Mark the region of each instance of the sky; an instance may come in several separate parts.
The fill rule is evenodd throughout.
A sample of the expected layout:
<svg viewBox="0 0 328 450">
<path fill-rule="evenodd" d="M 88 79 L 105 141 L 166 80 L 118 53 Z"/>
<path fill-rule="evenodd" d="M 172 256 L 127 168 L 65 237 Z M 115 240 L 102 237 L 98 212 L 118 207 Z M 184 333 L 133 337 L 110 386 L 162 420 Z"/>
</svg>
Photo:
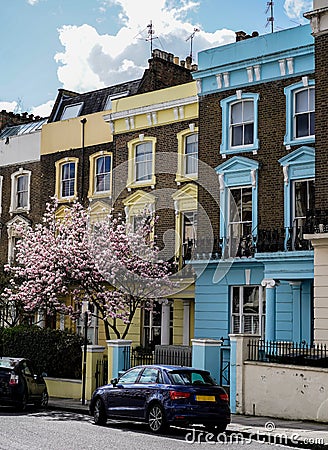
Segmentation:
<svg viewBox="0 0 328 450">
<path fill-rule="evenodd" d="M 2 69 L 0 73 L 0 110 L 27 112 L 44 117 L 49 115 L 59 89 L 63 88 L 82 93 L 142 77 L 150 56 L 149 24 L 153 27 L 152 46 L 171 53 L 183 60 L 192 51 L 193 61 L 197 64 L 197 53 L 202 50 L 233 42 L 236 31 L 243 30 L 250 34 L 254 31 L 264 34 L 271 32 L 271 25 L 267 20 L 271 11 L 266 12 L 268 2 L 264 0 L 0 0 L 1 9 L 0 46 L 0 58 Z M 274 14 L 274 30 L 278 31 L 308 23 L 302 14 L 312 9 L 312 0 L 275 0 L 273 8 Z"/>
</svg>

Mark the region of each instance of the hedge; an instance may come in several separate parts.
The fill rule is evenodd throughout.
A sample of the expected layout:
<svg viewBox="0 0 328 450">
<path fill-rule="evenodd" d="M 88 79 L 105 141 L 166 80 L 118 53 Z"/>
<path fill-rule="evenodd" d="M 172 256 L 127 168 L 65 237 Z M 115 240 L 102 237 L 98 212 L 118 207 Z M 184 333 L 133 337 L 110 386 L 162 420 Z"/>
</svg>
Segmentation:
<svg viewBox="0 0 328 450">
<path fill-rule="evenodd" d="M 62 378 L 77 379 L 81 378 L 82 356 L 83 337 L 64 331 L 45 328 L 41 328 L 37 326 L 18 326 L 10 328 L 0 328 L 0 356 L 22 357 L 30 359 L 38 373 L 44 372 L 49 376 Z"/>
</svg>

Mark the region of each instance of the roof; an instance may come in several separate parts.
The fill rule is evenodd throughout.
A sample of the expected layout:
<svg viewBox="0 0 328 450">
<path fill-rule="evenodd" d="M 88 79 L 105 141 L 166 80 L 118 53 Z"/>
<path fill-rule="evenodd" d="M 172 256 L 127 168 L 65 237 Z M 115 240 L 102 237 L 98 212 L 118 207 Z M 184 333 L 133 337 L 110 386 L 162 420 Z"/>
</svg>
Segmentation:
<svg viewBox="0 0 328 450">
<path fill-rule="evenodd" d="M 92 114 L 97 112 L 104 111 L 109 96 L 114 96 L 123 93 L 126 95 L 136 95 L 141 79 L 135 80 L 108 87 L 84 93 L 78 93 L 62 90 L 59 91 L 55 104 L 49 119 L 50 122 L 60 121 L 65 107 L 81 103 L 82 105 L 81 109 L 79 112 L 78 116 Z"/>
<path fill-rule="evenodd" d="M 20 135 L 27 134 L 41 130 L 43 124 L 47 122 L 47 118 L 38 121 L 34 121 L 18 125 L 10 126 L 6 127 L 1 131 L 0 135 L 0 139 L 3 139 L 7 137 L 15 136 Z"/>
</svg>

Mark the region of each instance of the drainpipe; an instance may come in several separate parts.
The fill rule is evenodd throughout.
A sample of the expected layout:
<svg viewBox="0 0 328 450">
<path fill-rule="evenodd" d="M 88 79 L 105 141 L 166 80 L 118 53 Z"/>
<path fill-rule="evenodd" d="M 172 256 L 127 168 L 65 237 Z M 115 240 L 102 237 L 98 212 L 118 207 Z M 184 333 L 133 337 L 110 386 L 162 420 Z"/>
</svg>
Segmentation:
<svg viewBox="0 0 328 450">
<path fill-rule="evenodd" d="M 85 147 L 85 125 L 88 119 L 84 118 L 80 121 L 82 125 L 82 152 L 81 171 L 81 202 L 83 206 L 84 200 L 84 181 L 85 175 L 84 171 L 85 163 L 84 165 Z"/>
</svg>

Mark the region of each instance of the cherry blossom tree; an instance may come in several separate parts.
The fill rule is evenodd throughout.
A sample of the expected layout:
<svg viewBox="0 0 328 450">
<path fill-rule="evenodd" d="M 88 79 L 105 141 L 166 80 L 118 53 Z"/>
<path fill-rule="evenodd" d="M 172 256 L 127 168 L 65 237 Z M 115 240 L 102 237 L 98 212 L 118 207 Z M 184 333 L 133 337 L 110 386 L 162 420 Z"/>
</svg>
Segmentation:
<svg viewBox="0 0 328 450">
<path fill-rule="evenodd" d="M 80 317 L 82 302 L 86 300 L 94 306 L 93 311 L 104 323 L 106 339 L 110 339 L 112 333 L 118 338 L 125 338 L 138 308 L 152 309 L 155 301 L 168 295 L 173 284 L 170 280 L 170 265 L 159 258 L 159 250 L 150 238 L 153 228 L 153 222 L 144 214 L 137 229 L 133 230 L 122 218 L 109 215 L 104 219 L 95 222 L 91 221 L 87 210 L 78 201 L 66 208 L 64 216 L 60 218 L 56 217 L 57 202 L 47 204 L 43 222 L 32 227 L 17 226 L 17 230 L 21 237 L 16 246 L 15 255 L 17 264 L 12 267 L 7 266 L 7 271 L 12 275 L 10 286 L 4 290 L 3 296 L 7 301 L 20 303 L 27 312 L 43 312 L 47 314 L 61 313 L 68 314 L 73 320 Z M 73 299 L 70 305 L 66 300 L 69 296 Z"/>
</svg>

